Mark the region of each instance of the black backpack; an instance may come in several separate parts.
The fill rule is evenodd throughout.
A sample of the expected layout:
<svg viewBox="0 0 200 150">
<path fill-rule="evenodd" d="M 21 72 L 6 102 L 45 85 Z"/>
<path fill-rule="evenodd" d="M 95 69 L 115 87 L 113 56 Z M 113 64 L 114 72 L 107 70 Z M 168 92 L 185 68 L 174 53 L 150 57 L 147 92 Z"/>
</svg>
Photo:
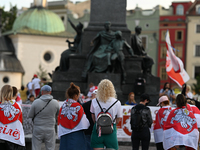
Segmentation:
<svg viewBox="0 0 200 150">
<path fill-rule="evenodd" d="M 139 110 L 134 107 L 133 107 L 131 111 L 131 119 L 130 123 L 131 125 L 131 129 L 134 131 L 141 131 L 142 130 L 144 125 L 143 122 L 142 117 L 142 113 L 143 109 L 141 109 Z"/>
<path fill-rule="evenodd" d="M 116 103 L 117 103 L 118 100 L 117 100 L 104 112 L 102 108 L 97 99 L 96 100 L 101 110 L 102 111 L 98 114 L 96 124 L 96 130 L 99 137 L 104 134 L 111 134 L 113 131 L 113 123 L 116 118 L 113 120 L 111 115 L 108 112 L 109 109 Z"/>
</svg>

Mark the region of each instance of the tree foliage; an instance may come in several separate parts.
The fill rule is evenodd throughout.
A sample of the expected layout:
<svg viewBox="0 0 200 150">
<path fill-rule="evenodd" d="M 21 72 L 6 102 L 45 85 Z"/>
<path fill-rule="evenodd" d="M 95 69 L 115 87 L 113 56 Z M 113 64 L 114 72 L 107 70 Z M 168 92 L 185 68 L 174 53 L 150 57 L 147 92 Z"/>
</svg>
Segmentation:
<svg viewBox="0 0 200 150">
<path fill-rule="evenodd" d="M 5 11 L 5 7 L 2 8 L 2 19 L 1 17 L 2 21 L 2 32 L 5 32 L 11 30 L 17 15 L 17 8 L 16 4 L 15 6 L 12 6 L 10 3 L 10 9 L 9 11 Z"/>
<path fill-rule="evenodd" d="M 38 78 L 43 79 L 44 77 L 47 81 L 51 81 L 50 80 L 47 70 L 44 69 L 40 63 L 39 67 L 39 71 L 36 72 L 36 73 L 38 76 Z"/>
</svg>

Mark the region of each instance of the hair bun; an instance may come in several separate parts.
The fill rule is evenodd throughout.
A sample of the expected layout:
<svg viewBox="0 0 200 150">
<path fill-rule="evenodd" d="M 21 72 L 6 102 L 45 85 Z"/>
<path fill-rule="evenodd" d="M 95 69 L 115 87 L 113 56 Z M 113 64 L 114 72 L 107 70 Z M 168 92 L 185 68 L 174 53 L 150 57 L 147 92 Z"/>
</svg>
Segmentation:
<svg viewBox="0 0 200 150">
<path fill-rule="evenodd" d="M 70 84 L 70 88 L 76 88 L 75 84 L 72 82 Z"/>
</svg>

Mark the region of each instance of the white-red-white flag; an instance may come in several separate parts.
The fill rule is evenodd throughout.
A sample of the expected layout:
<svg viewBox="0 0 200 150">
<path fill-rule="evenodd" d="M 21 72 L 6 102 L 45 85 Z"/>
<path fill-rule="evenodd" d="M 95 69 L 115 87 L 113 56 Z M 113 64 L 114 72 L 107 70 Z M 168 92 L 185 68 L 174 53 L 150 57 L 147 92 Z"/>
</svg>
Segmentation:
<svg viewBox="0 0 200 150">
<path fill-rule="evenodd" d="M 177 107 L 176 109 L 172 110 L 168 116 L 167 120 L 164 125 L 163 128 L 163 146 L 165 150 L 167 150 L 175 146 L 180 145 L 184 145 L 184 146 L 192 148 L 196 150 L 198 146 L 199 132 L 197 126 L 197 121 L 193 113 L 188 110 L 184 105 L 182 108 Z"/>
<path fill-rule="evenodd" d="M 190 79 L 189 75 L 187 73 L 184 68 L 183 63 L 180 58 L 179 58 L 174 54 L 171 44 L 170 38 L 169 31 L 167 31 L 166 36 L 167 55 L 166 58 L 166 71 L 169 77 L 179 85 L 180 87 Z"/>
<path fill-rule="evenodd" d="M 13 105 L 11 102 L 7 102 L 9 103 L 0 104 L 0 139 L 23 146 L 25 146 L 25 139 L 24 132 L 22 124 L 22 114 L 21 110 L 19 106 L 16 102 Z"/>
<path fill-rule="evenodd" d="M 59 128 L 58 131 L 58 135 L 59 139 L 62 135 L 68 134 L 73 132 L 82 130 L 87 129 L 90 125 L 90 124 L 84 112 L 83 108 L 79 103 L 74 100 L 70 99 L 67 99 L 63 104 L 61 108 L 60 109 L 58 117 L 58 124 Z"/>
<path fill-rule="evenodd" d="M 171 111 L 172 110 L 170 106 L 163 106 L 163 107 L 159 109 L 156 115 L 156 117 L 154 127 L 154 137 L 155 143 L 158 143 L 163 142 L 163 126 L 164 124 L 167 120 L 168 116 Z"/>
</svg>

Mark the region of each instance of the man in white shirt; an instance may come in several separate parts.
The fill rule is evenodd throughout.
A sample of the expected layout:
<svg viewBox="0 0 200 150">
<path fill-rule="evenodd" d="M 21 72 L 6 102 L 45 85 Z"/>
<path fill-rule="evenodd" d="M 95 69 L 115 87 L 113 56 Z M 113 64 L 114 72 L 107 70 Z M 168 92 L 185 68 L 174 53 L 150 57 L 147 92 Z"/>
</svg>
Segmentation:
<svg viewBox="0 0 200 150">
<path fill-rule="evenodd" d="M 35 93 L 35 97 L 37 97 L 39 95 L 40 89 L 40 83 L 41 81 L 36 74 L 34 74 L 32 82 L 32 89 L 33 89 Z"/>
<path fill-rule="evenodd" d="M 32 81 L 30 81 L 29 83 L 28 81 L 27 87 L 29 92 L 28 93 L 28 97 L 29 99 L 30 95 L 34 95 L 34 92 L 32 88 Z"/>
</svg>

